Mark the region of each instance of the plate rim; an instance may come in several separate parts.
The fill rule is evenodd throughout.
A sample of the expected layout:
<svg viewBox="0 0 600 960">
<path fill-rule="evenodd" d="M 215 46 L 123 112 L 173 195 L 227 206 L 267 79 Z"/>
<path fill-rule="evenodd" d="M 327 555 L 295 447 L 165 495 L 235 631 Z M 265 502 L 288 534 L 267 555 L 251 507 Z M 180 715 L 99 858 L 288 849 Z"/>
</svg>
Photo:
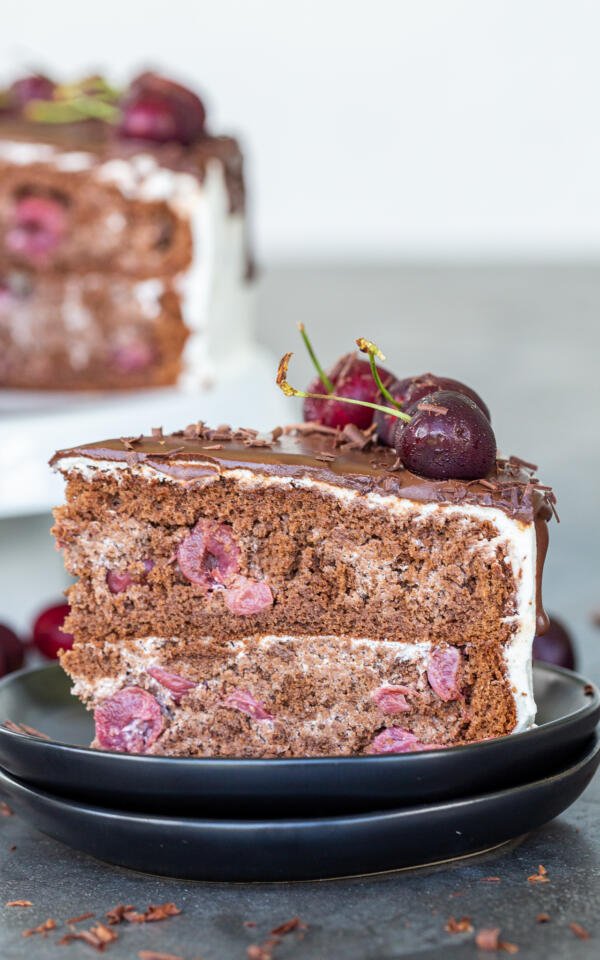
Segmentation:
<svg viewBox="0 0 600 960">
<path fill-rule="evenodd" d="M 256 829 L 281 832 L 287 829 L 301 829 L 308 830 L 318 827 L 338 826 L 343 827 L 358 823 L 388 822 L 400 818 L 409 820 L 430 813 L 441 813 L 450 808 L 454 810 L 468 809 L 486 802 L 499 802 L 513 796 L 516 802 L 525 793 L 538 787 L 548 787 L 575 776 L 596 761 L 600 762 L 600 734 L 593 733 L 575 762 L 570 762 L 556 772 L 529 782 L 498 790 L 426 804 L 417 804 L 403 807 L 327 817 L 298 817 L 279 819 L 235 819 L 168 816 L 129 810 L 121 810 L 62 797 L 36 787 L 13 776 L 0 767 L 0 785 L 12 796 L 11 789 L 16 794 L 50 803 L 53 809 L 57 807 L 66 815 L 73 809 L 89 816 L 128 823 L 150 822 L 152 826 L 172 827 L 176 824 L 201 829 Z"/>
<path fill-rule="evenodd" d="M 600 715 L 600 690 L 594 682 L 576 671 L 534 659 L 533 666 L 551 675 L 558 675 L 588 691 L 585 695 L 589 701 L 571 713 L 540 725 L 535 725 L 526 730 L 480 741 L 438 749 L 400 754 L 374 755 L 363 754 L 349 755 L 332 755 L 313 757 L 238 757 L 234 756 L 206 757 L 174 757 L 146 754 L 133 754 L 117 751 L 101 750 L 76 744 L 69 744 L 24 733 L 4 727 L 5 719 L 0 720 L 0 736 L 27 743 L 29 748 L 55 752 L 66 751 L 69 755 L 109 759 L 118 763 L 146 764 L 150 762 L 165 762 L 182 767 L 200 764 L 226 768 L 241 765 L 253 769 L 274 765 L 292 767 L 309 764 L 313 766 L 336 763 L 347 764 L 357 762 L 375 764 L 416 764 L 421 757 L 433 758 L 464 755 L 470 752 L 490 752 L 511 740 L 532 740 L 551 736 L 553 732 L 569 724 L 582 721 L 596 712 Z M 6 687 L 23 677 L 52 670 L 62 670 L 58 662 L 29 666 L 13 672 L 0 679 L 0 692 Z"/>
</svg>

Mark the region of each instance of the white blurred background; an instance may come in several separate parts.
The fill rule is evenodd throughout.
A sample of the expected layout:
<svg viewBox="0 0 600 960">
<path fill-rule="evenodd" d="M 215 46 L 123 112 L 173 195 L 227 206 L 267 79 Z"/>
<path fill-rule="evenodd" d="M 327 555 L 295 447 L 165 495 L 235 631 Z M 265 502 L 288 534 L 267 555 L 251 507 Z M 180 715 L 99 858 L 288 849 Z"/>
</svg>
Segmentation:
<svg viewBox="0 0 600 960">
<path fill-rule="evenodd" d="M 595 0 L 255 0 L 105 0 L 96 5 L 73 0 L 20 0 L 4 8 L 0 38 L 0 62 L 5 79 L 27 64 L 68 78 L 97 67 L 124 81 L 138 65 L 152 64 L 188 80 L 205 92 L 214 129 L 240 131 L 247 146 L 258 254 L 268 262 L 323 256 L 336 259 L 516 257 L 576 257 L 600 253 L 600 56 L 600 4 Z"/>
</svg>

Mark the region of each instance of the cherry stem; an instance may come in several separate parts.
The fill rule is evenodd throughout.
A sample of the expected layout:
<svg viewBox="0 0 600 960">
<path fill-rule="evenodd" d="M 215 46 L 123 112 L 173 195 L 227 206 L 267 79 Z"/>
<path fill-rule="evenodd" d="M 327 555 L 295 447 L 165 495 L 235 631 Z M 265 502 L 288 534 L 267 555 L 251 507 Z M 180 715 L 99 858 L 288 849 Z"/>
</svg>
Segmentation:
<svg viewBox="0 0 600 960">
<path fill-rule="evenodd" d="M 310 357 L 319 377 L 325 388 L 328 394 L 333 394 L 335 389 L 334 385 L 323 369 L 319 362 L 311 342 L 309 338 L 303 323 L 299 323 L 298 328 Z"/>
<path fill-rule="evenodd" d="M 367 401 L 338 396 L 334 394 L 318 394 L 298 390 L 290 385 L 286 378 L 290 360 L 293 355 L 291 352 L 284 355 L 279 364 L 276 380 L 278 386 L 286 396 L 307 399 L 328 400 L 366 407 L 393 416 L 408 422 L 412 421 L 412 417 L 400 410 Z"/>
<path fill-rule="evenodd" d="M 356 341 L 360 351 L 368 355 L 372 376 L 378 388 L 385 399 L 394 407 L 398 410 L 402 410 L 401 404 L 397 402 L 383 383 L 379 374 L 375 361 L 375 357 L 385 362 L 385 356 L 375 344 L 363 338 L 358 338 Z"/>
</svg>

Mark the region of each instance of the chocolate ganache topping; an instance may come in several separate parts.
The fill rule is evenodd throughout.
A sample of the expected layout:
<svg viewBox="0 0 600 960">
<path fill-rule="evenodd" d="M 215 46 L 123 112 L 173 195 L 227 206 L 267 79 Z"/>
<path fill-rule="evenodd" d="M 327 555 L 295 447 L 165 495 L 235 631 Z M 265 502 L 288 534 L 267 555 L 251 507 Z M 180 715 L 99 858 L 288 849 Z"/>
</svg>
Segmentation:
<svg viewBox="0 0 600 960">
<path fill-rule="evenodd" d="M 123 461 L 132 466 L 140 464 L 186 483 L 237 468 L 268 476 L 307 478 L 367 494 L 393 495 L 419 502 L 476 505 L 500 509 L 512 518 L 528 523 L 536 520 L 547 521 L 555 511 L 554 493 L 535 477 L 535 466 L 516 457 L 498 458 L 494 469 L 484 478 L 472 481 L 427 479 L 416 475 L 404 468 L 393 450 L 374 441 L 374 428 L 364 431 L 352 425 L 339 430 L 308 423 L 279 428 L 266 435 L 248 428 L 235 430 L 226 425 L 211 430 L 201 422 L 164 437 L 158 428 L 149 436 L 105 440 L 57 452 L 50 462 L 68 472 L 68 464 L 60 461 L 81 457 L 98 461 Z"/>
</svg>

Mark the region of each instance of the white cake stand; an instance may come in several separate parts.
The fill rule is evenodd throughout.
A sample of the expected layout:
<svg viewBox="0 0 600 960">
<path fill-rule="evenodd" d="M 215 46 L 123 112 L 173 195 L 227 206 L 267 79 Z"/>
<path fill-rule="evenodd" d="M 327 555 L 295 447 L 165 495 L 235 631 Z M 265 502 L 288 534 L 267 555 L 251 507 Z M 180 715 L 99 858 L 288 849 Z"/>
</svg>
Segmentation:
<svg viewBox="0 0 600 960">
<path fill-rule="evenodd" d="M 294 420 L 297 413 L 292 402 L 285 399 L 275 386 L 276 360 L 267 350 L 250 344 L 236 355 L 228 354 L 226 361 L 215 364 L 213 385 L 202 391 L 193 393 L 172 388 L 141 392 L 104 395 L 0 392 L 0 518 L 19 517 L 44 513 L 63 500 L 62 479 L 49 470 L 48 461 L 55 450 L 98 439 L 149 433 L 151 427 L 162 426 L 166 432 L 181 428 L 191 422 L 202 420 L 215 426 L 222 423 L 267 430 L 281 423 Z"/>
</svg>

